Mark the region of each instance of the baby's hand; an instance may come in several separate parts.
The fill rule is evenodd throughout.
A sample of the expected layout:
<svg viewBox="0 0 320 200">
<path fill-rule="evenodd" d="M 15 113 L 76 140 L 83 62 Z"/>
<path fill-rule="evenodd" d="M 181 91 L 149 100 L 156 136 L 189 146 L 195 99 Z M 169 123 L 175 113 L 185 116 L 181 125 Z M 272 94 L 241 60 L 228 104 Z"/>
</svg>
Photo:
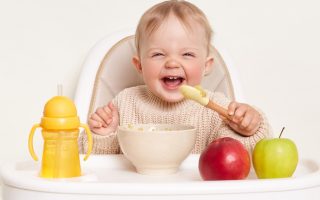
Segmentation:
<svg viewBox="0 0 320 200">
<path fill-rule="evenodd" d="M 112 103 L 110 102 L 109 104 L 104 106 L 97 109 L 96 112 L 91 115 L 88 121 L 88 124 L 91 130 L 95 133 L 101 135 L 107 135 L 113 132 L 115 132 L 119 124 L 119 116 L 118 111 Z"/>
<path fill-rule="evenodd" d="M 231 117 L 231 120 L 222 117 L 225 122 L 235 131 L 242 135 L 246 136 L 250 136 L 256 133 L 256 132 L 259 128 L 262 119 L 259 113 L 259 112 L 249 105 L 240 103 L 234 101 L 229 104 L 228 109 L 228 114 L 233 117 Z"/>
</svg>

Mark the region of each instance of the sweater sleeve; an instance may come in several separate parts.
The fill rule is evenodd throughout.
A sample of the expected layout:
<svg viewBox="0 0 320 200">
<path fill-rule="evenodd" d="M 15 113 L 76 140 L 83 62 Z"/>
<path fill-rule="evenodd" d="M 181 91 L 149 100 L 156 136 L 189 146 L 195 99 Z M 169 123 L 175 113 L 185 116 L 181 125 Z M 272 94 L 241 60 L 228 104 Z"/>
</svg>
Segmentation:
<svg viewBox="0 0 320 200">
<path fill-rule="evenodd" d="M 214 115 L 213 117 L 216 125 L 213 129 L 213 133 L 210 136 L 209 142 L 210 142 L 214 139 L 224 137 L 230 137 L 236 139 L 242 143 L 243 143 L 246 148 L 249 152 L 252 152 L 254 147 L 257 142 L 264 138 L 268 138 L 272 137 L 272 131 L 267 119 L 264 113 L 259 109 L 253 106 L 260 114 L 262 119 L 258 129 L 255 134 L 254 134 L 250 136 L 243 136 L 236 132 L 221 119 L 218 115 Z M 229 100 L 221 94 L 217 97 L 219 98 L 218 103 L 222 106 L 226 108 L 227 108 L 230 102 L 230 100 Z"/>
<path fill-rule="evenodd" d="M 92 133 L 92 138 L 93 144 L 92 153 L 95 154 L 118 154 L 120 153 L 120 149 L 116 135 L 116 133 L 111 133 L 111 134 L 107 136 L 103 136 Z M 88 149 L 88 140 L 86 134 L 83 132 L 82 131 L 79 140 L 79 147 L 80 153 L 86 153 Z"/>
</svg>

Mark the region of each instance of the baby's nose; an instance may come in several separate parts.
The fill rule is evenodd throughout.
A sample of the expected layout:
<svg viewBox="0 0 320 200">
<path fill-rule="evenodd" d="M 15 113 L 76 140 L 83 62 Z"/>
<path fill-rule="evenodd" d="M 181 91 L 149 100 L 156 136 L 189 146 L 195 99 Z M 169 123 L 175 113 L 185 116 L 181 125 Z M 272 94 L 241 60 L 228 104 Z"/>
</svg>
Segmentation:
<svg viewBox="0 0 320 200">
<path fill-rule="evenodd" d="M 181 67 L 181 64 L 175 60 L 173 59 L 168 60 L 165 64 L 165 67 L 170 68 L 177 68 Z"/>
</svg>

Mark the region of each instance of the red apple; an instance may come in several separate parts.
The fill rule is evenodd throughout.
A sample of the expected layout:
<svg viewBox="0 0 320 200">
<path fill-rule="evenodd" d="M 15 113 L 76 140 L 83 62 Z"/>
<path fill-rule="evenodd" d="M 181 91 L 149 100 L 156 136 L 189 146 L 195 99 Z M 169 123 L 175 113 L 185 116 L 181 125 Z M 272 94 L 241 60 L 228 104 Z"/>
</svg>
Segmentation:
<svg viewBox="0 0 320 200">
<path fill-rule="evenodd" d="M 229 137 L 225 137 L 214 140 L 210 143 L 200 156 L 199 163 L 199 168 L 200 174 L 203 180 L 235 180 L 244 179 L 248 176 L 250 169 L 251 162 L 250 161 L 250 156 L 248 152 L 245 148 L 243 144 L 237 140 Z"/>
</svg>

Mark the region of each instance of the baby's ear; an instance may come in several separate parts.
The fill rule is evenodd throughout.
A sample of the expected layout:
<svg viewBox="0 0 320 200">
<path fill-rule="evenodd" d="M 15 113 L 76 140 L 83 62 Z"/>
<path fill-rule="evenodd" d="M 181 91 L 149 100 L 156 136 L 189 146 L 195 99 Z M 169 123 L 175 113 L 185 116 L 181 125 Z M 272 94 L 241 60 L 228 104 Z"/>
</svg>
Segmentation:
<svg viewBox="0 0 320 200">
<path fill-rule="evenodd" d="M 137 56 L 133 56 L 132 61 L 133 64 L 139 73 L 142 73 L 142 70 L 140 58 Z"/>
<path fill-rule="evenodd" d="M 204 74 L 205 76 L 209 74 L 210 74 L 211 70 L 212 71 L 214 63 L 214 58 L 210 56 L 208 57 L 207 58 L 205 65 Z"/>
</svg>

